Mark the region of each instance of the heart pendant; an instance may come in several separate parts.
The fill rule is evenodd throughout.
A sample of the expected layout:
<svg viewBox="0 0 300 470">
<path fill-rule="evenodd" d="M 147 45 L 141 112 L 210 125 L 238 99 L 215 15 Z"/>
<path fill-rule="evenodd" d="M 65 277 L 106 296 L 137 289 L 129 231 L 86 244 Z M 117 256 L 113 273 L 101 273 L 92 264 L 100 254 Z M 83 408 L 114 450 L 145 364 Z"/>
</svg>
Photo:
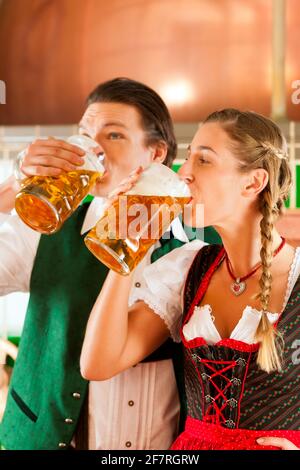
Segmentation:
<svg viewBox="0 0 300 470">
<path fill-rule="evenodd" d="M 245 282 L 240 282 L 234 281 L 236 282 L 232 283 L 230 287 L 232 292 L 237 296 L 238 296 L 244 292 L 246 288 L 246 286 Z"/>
</svg>

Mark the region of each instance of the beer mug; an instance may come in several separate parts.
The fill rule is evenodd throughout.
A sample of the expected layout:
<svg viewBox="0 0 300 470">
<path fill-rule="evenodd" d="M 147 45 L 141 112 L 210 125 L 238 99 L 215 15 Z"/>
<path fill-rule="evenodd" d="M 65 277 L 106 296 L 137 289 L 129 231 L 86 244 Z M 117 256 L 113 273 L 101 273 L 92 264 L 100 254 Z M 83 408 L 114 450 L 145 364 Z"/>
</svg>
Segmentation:
<svg viewBox="0 0 300 470">
<path fill-rule="evenodd" d="M 16 211 L 22 220 L 30 227 L 35 230 L 44 234 L 52 234 L 59 230 L 67 218 L 74 212 L 81 202 L 87 195 L 98 178 L 102 176 L 104 172 L 104 168 L 99 158 L 91 149 L 98 146 L 95 141 L 85 136 L 79 135 L 74 135 L 67 139 L 68 142 L 81 148 L 87 152 L 84 157 L 85 163 L 74 170 L 65 172 L 57 176 L 32 176 L 21 179 L 20 183 L 21 189 L 16 196 L 15 203 L 15 207 Z M 20 180 L 20 171 L 16 168 L 16 177 Z"/>
<path fill-rule="evenodd" d="M 104 213 L 96 225 L 85 237 L 85 242 L 89 250 L 104 264 L 118 273 L 125 275 L 129 274 L 142 259 L 150 248 L 165 232 L 176 217 L 183 211 L 184 207 L 190 200 L 189 189 L 185 183 L 181 181 L 176 173 L 167 167 L 159 163 L 152 163 L 141 175 L 135 186 L 117 199 Z"/>
</svg>

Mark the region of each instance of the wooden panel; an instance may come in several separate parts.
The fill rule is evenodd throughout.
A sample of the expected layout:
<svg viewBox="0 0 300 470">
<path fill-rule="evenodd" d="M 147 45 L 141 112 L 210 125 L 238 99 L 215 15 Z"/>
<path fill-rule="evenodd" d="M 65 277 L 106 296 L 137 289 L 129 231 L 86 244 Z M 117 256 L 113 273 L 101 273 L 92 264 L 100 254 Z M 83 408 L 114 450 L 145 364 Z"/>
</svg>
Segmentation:
<svg viewBox="0 0 300 470">
<path fill-rule="evenodd" d="M 0 124 L 55 124 L 76 122 L 82 113 L 84 100 L 89 91 L 99 82 L 117 76 L 128 76 L 145 82 L 161 93 L 169 105 L 175 120 L 183 122 L 198 121 L 211 111 L 224 106 L 233 106 L 256 110 L 266 114 L 270 113 L 271 68 L 271 0 L 160 0 L 7 0 L 3 0 L 0 6 L 0 77 L 7 85 L 7 105 L 0 105 Z M 291 41 L 299 37 L 297 13 L 288 15 L 295 32 L 290 32 Z M 289 54 L 289 60 L 299 61 L 295 48 Z M 298 0 L 286 0 L 295 4 Z M 296 111 L 289 108 L 293 115 Z"/>
<path fill-rule="evenodd" d="M 4 0 L 1 8 L 0 25 L 0 62 L 2 66 L 0 75 L 7 83 L 7 106 L 0 108 L 1 122 L 7 124 L 61 123 L 72 122 L 79 117 L 82 98 L 80 94 L 80 73 L 78 73 L 80 57 L 82 22 L 80 16 L 81 0 Z"/>
<path fill-rule="evenodd" d="M 287 112 L 289 119 L 300 121 L 300 104 L 293 104 L 292 99 L 292 93 L 297 92 L 298 101 L 300 98 L 300 86 L 298 85 L 298 91 L 292 88 L 292 83 L 298 79 L 300 83 L 300 4 L 299 0 L 287 0 L 287 37 L 286 60 L 286 73 L 287 93 L 286 91 L 287 99 Z"/>
</svg>

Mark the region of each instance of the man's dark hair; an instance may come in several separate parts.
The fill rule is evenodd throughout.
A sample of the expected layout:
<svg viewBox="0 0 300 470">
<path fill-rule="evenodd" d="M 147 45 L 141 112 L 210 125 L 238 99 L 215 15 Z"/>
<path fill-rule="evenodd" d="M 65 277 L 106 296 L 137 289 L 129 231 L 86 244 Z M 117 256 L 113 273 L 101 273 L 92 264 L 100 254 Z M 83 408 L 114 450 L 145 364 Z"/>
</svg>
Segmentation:
<svg viewBox="0 0 300 470">
<path fill-rule="evenodd" d="M 164 164 L 170 167 L 172 164 L 177 152 L 177 145 L 174 133 L 173 125 L 170 114 L 162 98 L 152 89 L 146 85 L 131 79 L 120 77 L 105 82 L 97 86 L 90 94 L 87 99 L 87 105 L 99 102 L 108 102 L 128 104 L 135 107 L 141 116 L 142 124 L 145 130 L 147 137 L 146 144 L 150 145 L 159 141 L 163 141 L 167 144 L 168 150 Z"/>
</svg>

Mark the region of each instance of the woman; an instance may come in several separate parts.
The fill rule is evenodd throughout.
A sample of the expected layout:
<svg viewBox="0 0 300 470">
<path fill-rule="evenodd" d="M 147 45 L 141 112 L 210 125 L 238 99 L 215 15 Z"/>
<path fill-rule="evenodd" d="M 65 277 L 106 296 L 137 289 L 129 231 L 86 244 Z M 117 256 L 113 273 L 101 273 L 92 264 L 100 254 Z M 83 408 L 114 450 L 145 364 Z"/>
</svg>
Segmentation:
<svg viewBox="0 0 300 470">
<path fill-rule="evenodd" d="M 281 213 L 291 185 L 291 174 L 287 159 L 287 146 L 280 130 L 272 121 L 255 113 L 226 109 L 210 115 L 198 130 L 189 149 L 188 158 L 180 170 L 180 175 L 190 187 L 193 207 L 204 203 L 205 226 L 213 225 L 222 239 L 223 245 L 201 246 L 201 242 L 195 241 L 175 250 L 147 268 L 144 275 L 145 285 L 135 289 L 131 297 L 133 304 L 128 312 L 127 304 L 131 287 L 131 279 L 111 272 L 93 309 L 88 325 L 81 358 L 81 370 L 86 379 L 103 380 L 137 363 L 154 350 L 171 334 L 175 341 L 183 341 L 185 354 L 185 379 L 188 404 L 188 415 L 185 430 L 173 444 L 172 449 L 296 449 L 300 447 L 300 367 L 295 357 L 295 346 L 300 324 L 299 310 L 300 292 L 300 248 L 294 249 L 281 238 L 273 223 Z M 125 191 L 139 178 L 137 173 L 118 190 Z"/>
</svg>

